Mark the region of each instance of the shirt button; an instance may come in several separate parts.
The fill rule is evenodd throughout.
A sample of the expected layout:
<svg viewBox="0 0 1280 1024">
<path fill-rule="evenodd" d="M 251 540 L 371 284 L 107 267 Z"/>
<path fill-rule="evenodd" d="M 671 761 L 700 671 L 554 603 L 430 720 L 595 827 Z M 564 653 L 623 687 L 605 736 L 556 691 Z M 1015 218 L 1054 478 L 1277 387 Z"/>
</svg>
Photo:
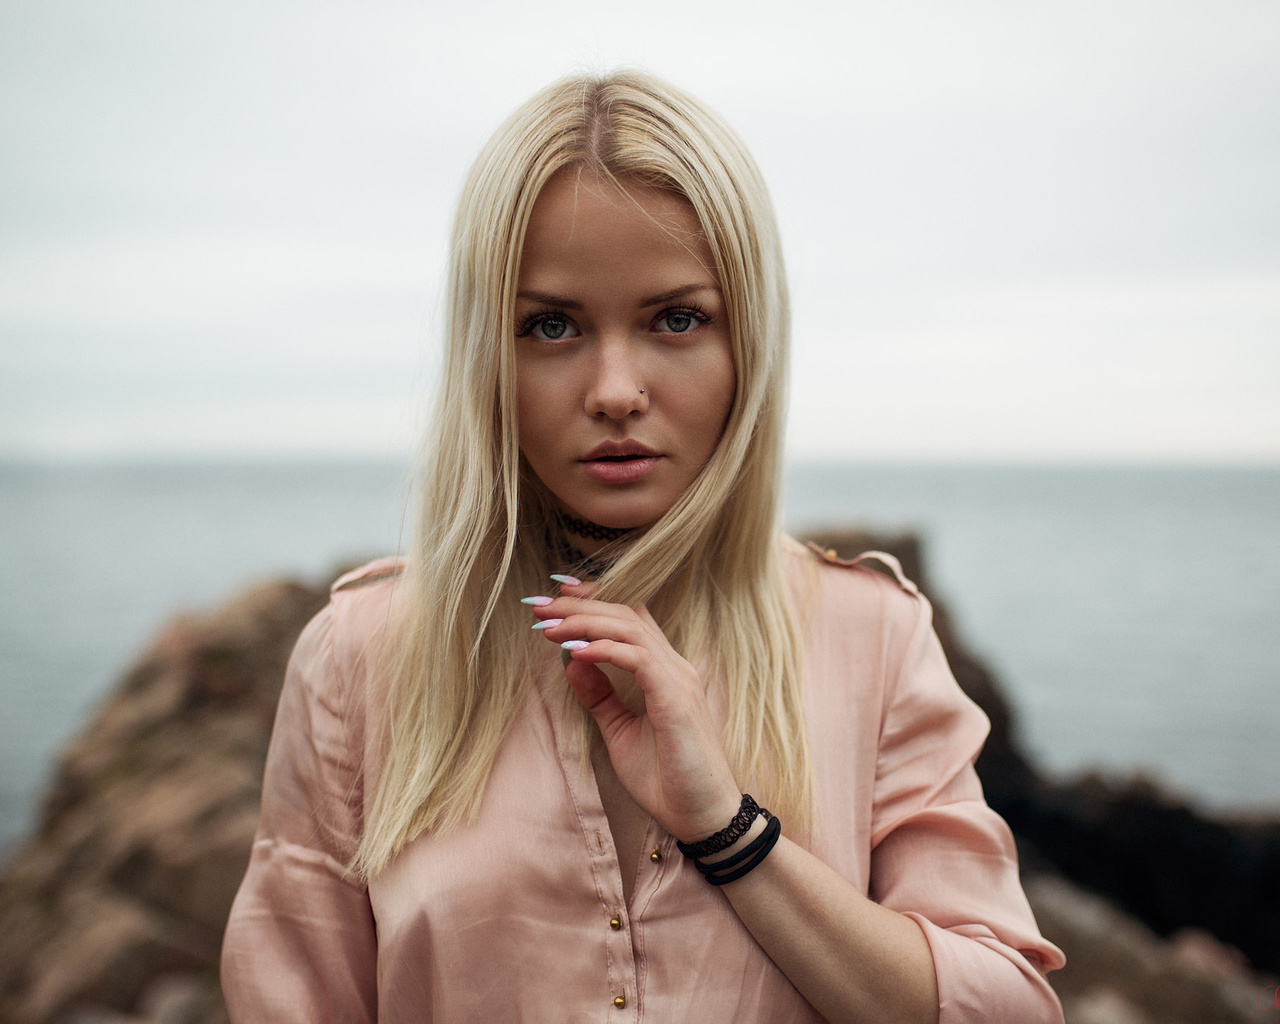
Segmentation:
<svg viewBox="0 0 1280 1024">
<path fill-rule="evenodd" d="M 650 855 L 651 861 L 656 863 L 662 861 L 662 855 L 659 848 L 655 848 Z"/>
<path fill-rule="evenodd" d="M 614 930 L 620 930 L 621 926 L 621 922 L 619 918 L 614 917 L 609 920 L 610 927 Z"/>
<path fill-rule="evenodd" d="M 626 1004 L 626 1000 L 625 995 L 619 995 L 614 998 L 613 1002 L 615 1006 L 620 1009 L 625 1008 Z"/>
</svg>

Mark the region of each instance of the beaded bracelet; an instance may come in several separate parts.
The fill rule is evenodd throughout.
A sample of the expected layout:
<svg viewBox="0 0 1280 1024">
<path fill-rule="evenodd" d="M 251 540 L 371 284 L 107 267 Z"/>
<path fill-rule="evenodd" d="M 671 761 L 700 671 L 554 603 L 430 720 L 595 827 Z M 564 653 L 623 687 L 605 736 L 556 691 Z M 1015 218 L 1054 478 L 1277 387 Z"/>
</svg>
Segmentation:
<svg viewBox="0 0 1280 1024">
<path fill-rule="evenodd" d="M 728 826 L 703 840 L 688 844 L 677 840 L 677 847 L 684 856 L 695 859 L 712 855 L 730 847 L 747 832 L 758 815 L 762 815 L 767 819 L 771 817 L 769 812 L 759 807 L 751 796 L 744 793 L 737 813 Z"/>
</svg>

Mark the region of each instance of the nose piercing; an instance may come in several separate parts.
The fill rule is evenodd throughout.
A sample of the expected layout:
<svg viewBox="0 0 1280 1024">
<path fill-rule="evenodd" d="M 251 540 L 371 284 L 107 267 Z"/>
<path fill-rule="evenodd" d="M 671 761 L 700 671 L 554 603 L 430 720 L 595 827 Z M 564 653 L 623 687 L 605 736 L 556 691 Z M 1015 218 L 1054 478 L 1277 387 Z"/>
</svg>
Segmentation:
<svg viewBox="0 0 1280 1024">
<path fill-rule="evenodd" d="M 646 390 L 645 388 L 640 388 L 639 391 L 640 394 L 645 394 Z"/>
</svg>

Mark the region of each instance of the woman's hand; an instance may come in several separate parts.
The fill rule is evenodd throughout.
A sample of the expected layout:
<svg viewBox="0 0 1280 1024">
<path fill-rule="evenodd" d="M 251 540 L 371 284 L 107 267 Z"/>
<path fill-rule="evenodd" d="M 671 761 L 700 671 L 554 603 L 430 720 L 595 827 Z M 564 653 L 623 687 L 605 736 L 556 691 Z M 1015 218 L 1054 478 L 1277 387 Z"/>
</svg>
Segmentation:
<svg viewBox="0 0 1280 1024">
<path fill-rule="evenodd" d="M 593 599 L 593 584 L 562 582 L 562 597 L 534 605 L 533 612 L 543 621 L 537 625 L 548 639 L 570 652 L 565 671 L 572 690 L 596 720 L 617 777 L 635 801 L 672 835 L 687 842 L 698 841 L 725 827 L 737 812 L 742 794 L 730 769 L 707 702 L 704 686 L 696 669 L 675 651 L 645 606 L 630 608 Z M 600 665 L 611 665 L 632 675 L 645 699 L 644 713 L 636 715 L 620 697 Z"/>
<path fill-rule="evenodd" d="M 594 599 L 593 585 L 567 582 L 560 598 L 527 598 L 547 639 L 571 649 L 565 670 L 572 690 L 597 721 L 617 777 L 636 802 L 672 835 L 689 843 L 701 840 L 726 826 L 738 810 L 742 794 L 731 773 L 696 669 L 676 653 L 645 607 L 631 608 Z M 822 1015 L 831 1022 L 905 1021 L 937 1024 L 939 1004 L 931 949 L 917 922 L 877 904 L 816 857 L 784 836 L 757 869 L 721 888 L 741 920 L 770 957 Z M 610 665 L 632 674 L 645 700 L 644 713 L 636 714 L 618 695 L 601 666 Z"/>
</svg>

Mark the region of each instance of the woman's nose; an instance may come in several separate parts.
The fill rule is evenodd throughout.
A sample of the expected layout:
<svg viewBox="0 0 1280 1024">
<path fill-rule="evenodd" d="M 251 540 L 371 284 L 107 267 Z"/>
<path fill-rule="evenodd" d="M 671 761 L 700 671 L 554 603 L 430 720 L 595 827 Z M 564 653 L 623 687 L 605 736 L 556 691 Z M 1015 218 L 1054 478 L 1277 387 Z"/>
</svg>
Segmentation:
<svg viewBox="0 0 1280 1024">
<path fill-rule="evenodd" d="M 632 345 L 625 343 L 614 344 L 604 343 L 598 347 L 586 396 L 586 411 L 591 415 L 621 420 L 628 416 L 646 411 L 649 403 L 648 388 Z"/>
</svg>

